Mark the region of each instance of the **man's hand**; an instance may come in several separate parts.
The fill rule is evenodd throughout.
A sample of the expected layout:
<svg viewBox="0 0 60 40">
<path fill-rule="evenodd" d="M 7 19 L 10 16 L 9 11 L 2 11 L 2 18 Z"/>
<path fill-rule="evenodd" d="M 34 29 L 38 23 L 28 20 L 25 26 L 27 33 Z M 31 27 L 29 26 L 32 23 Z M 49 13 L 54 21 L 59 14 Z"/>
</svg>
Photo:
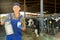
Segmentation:
<svg viewBox="0 0 60 40">
<path fill-rule="evenodd" d="M 25 18 L 22 18 L 22 31 L 25 31 L 26 29 L 26 23 L 25 25 L 26 21 L 25 23 Z"/>
</svg>

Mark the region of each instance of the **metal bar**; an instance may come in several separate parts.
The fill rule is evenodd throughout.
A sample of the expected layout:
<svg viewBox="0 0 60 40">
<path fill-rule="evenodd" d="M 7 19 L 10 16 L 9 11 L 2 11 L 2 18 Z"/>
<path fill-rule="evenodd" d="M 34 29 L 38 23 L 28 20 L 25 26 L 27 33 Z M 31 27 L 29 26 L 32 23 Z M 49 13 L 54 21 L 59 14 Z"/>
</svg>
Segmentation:
<svg viewBox="0 0 60 40">
<path fill-rule="evenodd" d="M 26 0 L 24 0 L 24 16 L 25 18 L 26 7 Z"/>
<path fill-rule="evenodd" d="M 56 12 L 56 0 L 55 1 L 55 14 Z"/>
<path fill-rule="evenodd" d="M 43 22 L 43 0 L 40 0 L 40 10 L 41 14 L 40 12 L 41 16 L 40 20 L 41 26 L 41 31 L 42 33 L 44 29 Z"/>
</svg>

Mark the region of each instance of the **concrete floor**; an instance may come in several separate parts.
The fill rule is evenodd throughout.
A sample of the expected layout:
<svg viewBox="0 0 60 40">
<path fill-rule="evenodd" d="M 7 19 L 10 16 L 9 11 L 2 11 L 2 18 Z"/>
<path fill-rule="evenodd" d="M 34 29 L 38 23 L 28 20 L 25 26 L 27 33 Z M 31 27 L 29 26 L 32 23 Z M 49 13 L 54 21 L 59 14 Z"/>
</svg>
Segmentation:
<svg viewBox="0 0 60 40">
<path fill-rule="evenodd" d="M 23 33 L 23 40 L 42 40 L 42 38 L 40 37 L 36 37 L 34 33 L 35 32 L 30 31 L 30 29 L 28 29 L 24 32 Z"/>
<path fill-rule="evenodd" d="M 27 29 L 24 33 L 23 31 L 23 35 L 22 39 L 25 40 L 41 40 L 41 37 L 39 37 L 37 38 L 32 31 L 29 30 L 31 29 Z M 5 31 L 4 27 L 0 27 L 0 40 L 6 40 L 6 35 L 4 29 Z"/>
<path fill-rule="evenodd" d="M 60 40 L 60 39 L 59 39 L 60 37 L 60 33 L 59 33 L 55 36 L 59 37 L 59 38 L 57 38 L 54 37 L 50 35 L 47 35 L 42 33 L 41 32 L 40 37 L 36 37 L 34 33 L 35 32 L 30 31 L 30 29 L 28 29 L 24 32 L 23 33 L 23 37 L 22 38 L 23 40 Z M 5 33 L 4 29 L 5 31 L 4 27 L 0 27 L 0 40 L 7 40 L 5 39 L 6 37 Z"/>
<path fill-rule="evenodd" d="M 0 40 L 5 40 L 5 31 L 4 27 L 0 25 Z"/>
</svg>

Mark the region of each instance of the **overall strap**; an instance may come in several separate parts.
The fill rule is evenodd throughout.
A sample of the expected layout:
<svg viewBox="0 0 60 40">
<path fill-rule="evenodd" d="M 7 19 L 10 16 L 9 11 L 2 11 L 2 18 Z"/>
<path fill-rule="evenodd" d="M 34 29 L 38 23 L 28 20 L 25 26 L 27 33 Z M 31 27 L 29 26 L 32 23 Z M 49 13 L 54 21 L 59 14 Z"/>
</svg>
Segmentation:
<svg viewBox="0 0 60 40">
<path fill-rule="evenodd" d="M 13 14 L 9 14 L 10 20 L 13 19 Z"/>
<path fill-rule="evenodd" d="M 21 20 L 23 16 L 21 14 L 18 19 L 21 21 L 23 20 Z"/>
</svg>

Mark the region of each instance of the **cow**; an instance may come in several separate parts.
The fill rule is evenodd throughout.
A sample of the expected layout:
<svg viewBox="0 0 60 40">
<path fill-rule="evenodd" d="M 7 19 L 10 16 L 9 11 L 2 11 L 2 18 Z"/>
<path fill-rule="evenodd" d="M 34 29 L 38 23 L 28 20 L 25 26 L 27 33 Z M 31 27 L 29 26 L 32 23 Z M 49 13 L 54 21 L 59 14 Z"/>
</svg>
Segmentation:
<svg viewBox="0 0 60 40">
<path fill-rule="evenodd" d="M 48 18 L 45 20 L 44 19 L 46 28 L 47 31 L 45 31 L 49 34 L 55 34 L 55 31 L 57 26 L 56 22 L 57 23 L 55 19 L 50 17 Z"/>
<path fill-rule="evenodd" d="M 32 29 L 34 29 L 30 31 L 33 31 L 35 33 L 36 37 L 39 37 L 40 31 L 39 22 L 40 21 L 35 18 L 26 18 L 26 23 L 27 27 Z"/>
</svg>

